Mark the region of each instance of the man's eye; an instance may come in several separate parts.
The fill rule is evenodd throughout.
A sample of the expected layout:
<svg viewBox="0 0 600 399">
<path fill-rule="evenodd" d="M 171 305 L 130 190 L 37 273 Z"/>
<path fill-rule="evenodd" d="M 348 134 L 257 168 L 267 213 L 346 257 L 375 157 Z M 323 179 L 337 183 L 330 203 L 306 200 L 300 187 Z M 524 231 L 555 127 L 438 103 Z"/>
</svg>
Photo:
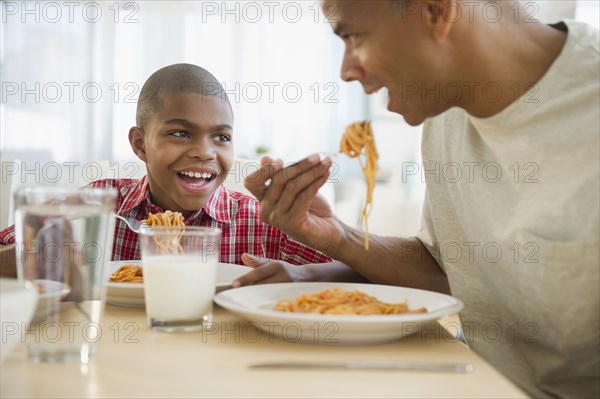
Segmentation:
<svg viewBox="0 0 600 399">
<path fill-rule="evenodd" d="M 183 131 L 177 131 L 173 132 L 170 132 L 169 135 L 177 137 L 186 138 L 184 137 L 189 137 L 189 134 L 187 132 Z"/>
<path fill-rule="evenodd" d="M 346 45 L 355 46 L 359 44 L 362 40 L 363 36 L 360 34 L 354 33 L 350 33 L 348 34 L 344 34 L 342 38 Z"/>
</svg>

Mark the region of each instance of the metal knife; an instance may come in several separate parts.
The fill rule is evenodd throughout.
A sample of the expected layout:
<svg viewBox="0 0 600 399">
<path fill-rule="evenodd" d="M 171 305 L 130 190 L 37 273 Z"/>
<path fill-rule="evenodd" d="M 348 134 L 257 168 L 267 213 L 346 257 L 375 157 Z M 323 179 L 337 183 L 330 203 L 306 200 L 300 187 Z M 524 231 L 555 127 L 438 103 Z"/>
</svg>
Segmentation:
<svg viewBox="0 0 600 399">
<path fill-rule="evenodd" d="M 351 362 L 338 363 L 314 362 L 280 362 L 251 364 L 247 367 L 254 369 L 325 369 L 358 370 L 394 370 L 417 371 L 442 372 L 455 373 L 468 373 L 474 370 L 472 364 L 448 363 L 415 363 L 393 362 L 365 362 L 353 361 Z"/>
</svg>

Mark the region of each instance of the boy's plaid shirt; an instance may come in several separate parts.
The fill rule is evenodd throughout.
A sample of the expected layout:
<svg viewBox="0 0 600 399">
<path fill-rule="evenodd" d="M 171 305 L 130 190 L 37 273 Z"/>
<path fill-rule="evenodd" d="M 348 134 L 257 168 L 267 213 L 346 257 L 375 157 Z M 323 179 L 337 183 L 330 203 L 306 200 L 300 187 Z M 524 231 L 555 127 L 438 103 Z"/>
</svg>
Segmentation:
<svg viewBox="0 0 600 399">
<path fill-rule="evenodd" d="M 203 208 L 197 211 L 185 220 L 185 225 L 218 227 L 222 230 L 220 257 L 220 262 L 226 263 L 243 264 L 241 258 L 242 252 L 261 257 L 286 261 L 293 264 L 323 263 L 332 261 L 329 257 L 294 240 L 277 229 L 262 222 L 259 216 L 259 204 L 257 200 L 241 193 L 230 191 L 221 185 Z M 164 212 L 161 208 L 151 203 L 147 176 L 140 180 L 128 179 L 106 179 L 93 182 L 86 187 L 104 188 L 113 187 L 117 190 L 116 213 L 124 217 L 130 217 L 140 220 L 146 219 L 149 213 Z M 140 260 L 140 253 L 137 234 L 129 230 L 124 222 L 118 219 L 115 223 L 114 239 L 112 251 L 112 260 Z M 15 244 L 14 225 L 0 232 L 0 245 Z"/>
</svg>

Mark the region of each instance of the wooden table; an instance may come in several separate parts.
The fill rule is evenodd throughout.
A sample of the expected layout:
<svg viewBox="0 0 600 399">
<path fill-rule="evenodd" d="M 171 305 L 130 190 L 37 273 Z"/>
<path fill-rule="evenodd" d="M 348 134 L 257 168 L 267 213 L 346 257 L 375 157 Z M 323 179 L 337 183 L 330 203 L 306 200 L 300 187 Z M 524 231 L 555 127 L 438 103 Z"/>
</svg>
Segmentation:
<svg viewBox="0 0 600 399">
<path fill-rule="evenodd" d="M 215 305 L 213 331 L 182 334 L 154 333 L 147 327 L 144 308 L 129 308 L 106 305 L 102 325 L 102 334 L 97 355 L 86 367 L 75 363 L 37 363 L 27 359 L 24 345 L 19 345 L 1 366 L 1 397 L 58 397 L 62 398 L 119 397 L 265 397 L 283 398 L 326 397 L 360 398 L 377 397 L 459 397 L 464 398 L 501 397 L 505 398 L 526 397 L 524 393 L 463 344 L 450 335 L 436 323 L 426 326 L 426 330 L 394 343 L 365 346 L 329 346 L 291 343 L 260 332 L 237 316 Z M 247 368 L 251 364 L 265 362 L 298 361 L 347 361 L 351 360 L 468 363 L 474 365 L 474 371 L 467 374 L 455 374 L 428 372 L 345 370 L 260 370 Z"/>
</svg>

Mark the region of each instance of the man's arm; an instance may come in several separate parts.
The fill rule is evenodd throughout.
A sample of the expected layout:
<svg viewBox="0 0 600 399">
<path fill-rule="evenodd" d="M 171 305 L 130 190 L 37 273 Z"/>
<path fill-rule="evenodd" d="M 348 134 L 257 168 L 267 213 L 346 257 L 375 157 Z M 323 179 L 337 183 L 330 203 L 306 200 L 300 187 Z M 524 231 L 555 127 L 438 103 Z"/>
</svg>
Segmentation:
<svg viewBox="0 0 600 399">
<path fill-rule="evenodd" d="M 336 253 L 337 259 L 347 265 L 373 283 L 403 286 L 442 292 L 449 294 L 450 289 L 447 277 L 421 241 L 414 237 L 409 238 L 369 236 L 369 250 L 364 249 L 364 234 L 344 225 L 345 234 Z"/>
<path fill-rule="evenodd" d="M 328 179 L 332 159 L 326 158 L 322 161 L 318 155 L 311 156 L 285 168 L 283 162 L 264 157 L 261 161 L 261 168 L 246 178 L 245 185 L 261 203 L 261 219 L 267 223 L 276 227 L 297 240 L 322 252 L 350 267 L 355 271 L 373 282 L 385 284 L 392 284 L 444 292 L 450 292 L 447 277 L 420 241 L 415 238 L 387 238 L 370 236 L 370 250 L 364 250 L 364 237 L 362 233 L 342 223 L 334 216 L 330 207 L 324 199 L 318 195 L 318 190 Z"/>
</svg>

